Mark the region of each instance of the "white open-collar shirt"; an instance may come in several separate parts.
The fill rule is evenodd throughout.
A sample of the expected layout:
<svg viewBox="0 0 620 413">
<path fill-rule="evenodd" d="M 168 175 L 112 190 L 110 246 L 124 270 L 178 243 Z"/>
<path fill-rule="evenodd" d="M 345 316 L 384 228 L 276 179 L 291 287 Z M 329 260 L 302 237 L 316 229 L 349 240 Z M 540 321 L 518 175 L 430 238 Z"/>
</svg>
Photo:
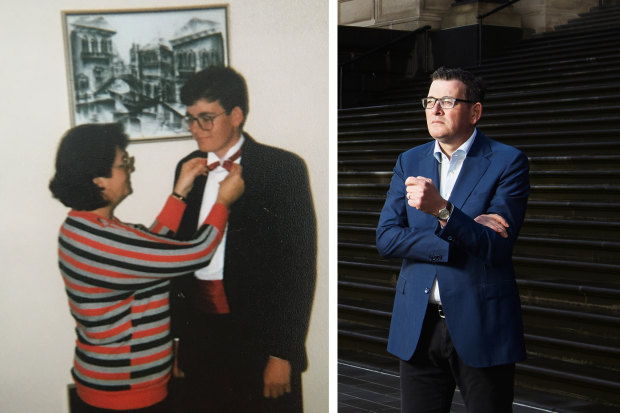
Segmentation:
<svg viewBox="0 0 620 413">
<path fill-rule="evenodd" d="M 463 163 L 474 140 L 476 135 L 477 129 L 475 129 L 472 135 L 454 152 L 450 158 L 442 151 L 439 143 L 435 141 L 434 155 L 439 164 L 439 177 L 440 175 L 439 190 L 442 198 L 448 200 L 460 173 Z M 438 282 L 435 277 L 429 299 L 430 302 L 440 304 L 441 300 Z"/>
</svg>

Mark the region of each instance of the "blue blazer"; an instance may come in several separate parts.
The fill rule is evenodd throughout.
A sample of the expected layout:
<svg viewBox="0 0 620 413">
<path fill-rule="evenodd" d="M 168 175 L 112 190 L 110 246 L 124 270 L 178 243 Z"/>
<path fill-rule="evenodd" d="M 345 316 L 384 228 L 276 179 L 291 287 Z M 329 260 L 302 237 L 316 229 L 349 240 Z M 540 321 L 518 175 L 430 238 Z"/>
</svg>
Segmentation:
<svg viewBox="0 0 620 413">
<path fill-rule="evenodd" d="M 525 359 L 525 351 L 520 303 L 512 261 L 512 250 L 524 218 L 529 190 L 529 169 L 527 157 L 517 149 L 490 139 L 478 130 L 464 163 L 449 200 L 454 207 L 449 221 L 442 230 L 436 218 L 407 205 L 404 180 L 410 176 L 430 177 L 439 188 L 439 165 L 433 154 L 434 141 L 414 148 L 401 154 L 398 159 L 377 228 L 377 247 L 381 256 L 388 258 L 403 258 L 402 265 L 397 284 L 387 351 L 404 360 L 409 360 L 417 347 L 433 281 L 437 277 L 448 328 L 456 350 L 463 362 L 472 367 L 485 367 L 516 362 Z M 508 238 L 504 239 L 494 231 L 473 221 L 479 214 L 497 213 L 509 222 Z"/>
</svg>

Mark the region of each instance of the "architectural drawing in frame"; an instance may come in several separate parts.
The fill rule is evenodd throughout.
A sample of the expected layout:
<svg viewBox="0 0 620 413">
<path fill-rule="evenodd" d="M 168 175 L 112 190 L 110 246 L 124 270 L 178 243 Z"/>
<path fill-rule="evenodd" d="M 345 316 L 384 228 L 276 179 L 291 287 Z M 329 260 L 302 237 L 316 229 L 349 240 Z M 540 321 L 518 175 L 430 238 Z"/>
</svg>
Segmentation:
<svg viewBox="0 0 620 413">
<path fill-rule="evenodd" d="M 204 68 L 216 65 L 228 65 L 228 26 L 226 5 L 213 7 L 109 11 L 64 11 L 62 15 L 65 36 L 72 124 L 121 122 L 132 140 L 145 140 L 186 137 L 190 135 L 181 122 L 186 110 L 179 100 L 180 88 L 191 74 Z"/>
</svg>

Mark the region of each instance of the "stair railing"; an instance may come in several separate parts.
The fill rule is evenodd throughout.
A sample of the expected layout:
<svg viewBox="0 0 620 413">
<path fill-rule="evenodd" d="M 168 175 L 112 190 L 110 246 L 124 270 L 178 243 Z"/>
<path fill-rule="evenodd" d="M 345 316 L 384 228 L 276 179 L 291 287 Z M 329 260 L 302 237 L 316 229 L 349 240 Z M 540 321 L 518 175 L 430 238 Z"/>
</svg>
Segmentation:
<svg viewBox="0 0 620 413">
<path fill-rule="evenodd" d="M 351 82 L 356 82 L 353 78 L 357 76 L 359 82 L 356 88 L 361 92 L 388 85 L 392 78 L 401 78 L 408 75 L 413 76 L 420 70 L 428 71 L 430 66 L 428 32 L 432 26 L 426 25 L 377 47 L 346 62 L 339 65 L 338 78 L 338 107 L 342 109 L 344 101 L 344 75 Z M 422 61 L 418 66 L 418 60 Z"/>
<path fill-rule="evenodd" d="M 478 66 L 480 66 L 482 61 L 482 20 L 517 2 L 521 0 L 511 0 L 493 9 L 488 12 L 481 14 L 477 16 L 478 34 L 478 52 L 477 56 Z"/>
</svg>

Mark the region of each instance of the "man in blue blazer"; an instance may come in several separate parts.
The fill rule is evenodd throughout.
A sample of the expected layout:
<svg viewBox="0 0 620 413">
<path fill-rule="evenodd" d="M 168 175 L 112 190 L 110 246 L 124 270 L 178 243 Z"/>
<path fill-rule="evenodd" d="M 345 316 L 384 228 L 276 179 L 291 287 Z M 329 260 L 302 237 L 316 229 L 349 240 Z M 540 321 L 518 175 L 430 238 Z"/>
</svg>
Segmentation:
<svg viewBox="0 0 620 413">
<path fill-rule="evenodd" d="M 387 351 L 401 358 L 401 395 L 403 412 L 449 412 L 455 386 L 459 387 L 469 412 L 510 412 L 512 408 L 515 363 L 525 358 L 520 302 L 511 256 L 525 213 L 529 193 L 528 160 L 519 150 L 488 138 L 475 127 L 481 116 L 485 89 L 482 80 L 463 70 L 442 68 L 433 73 L 428 96 L 421 100 L 425 109 L 428 129 L 433 141 L 406 151 L 399 156 L 377 229 L 377 249 L 383 257 L 404 259 L 397 284 Z"/>
</svg>

